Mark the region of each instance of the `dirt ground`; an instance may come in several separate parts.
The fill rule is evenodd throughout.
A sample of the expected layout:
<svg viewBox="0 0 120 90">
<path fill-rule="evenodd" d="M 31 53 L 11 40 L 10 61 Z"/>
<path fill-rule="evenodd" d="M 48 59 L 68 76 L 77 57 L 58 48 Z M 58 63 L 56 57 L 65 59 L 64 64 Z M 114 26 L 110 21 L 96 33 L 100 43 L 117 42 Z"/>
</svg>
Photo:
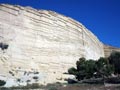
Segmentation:
<svg viewBox="0 0 120 90">
<path fill-rule="evenodd" d="M 118 86 L 116 86 L 112 87 L 114 86 L 105 87 L 105 85 L 95 84 L 50 84 L 44 87 L 40 86 L 35 85 L 37 86 L 33 85 L 35 86 L 29 86 L 22 88 L 24 87 L 20 87 L 14 88 L 16 87 L 12 88 L 0 88 L 0 90 L 120 90 L 120 85 Z"/>
<path fill-rule="evenodd" d="M 83 85 L 80 84 L 76 85 L 69 85 L 65 87 L 61 87 L 57 90 L 120 90 L 120 87 L 106 87 L 103 85 Z"/>
</svg>

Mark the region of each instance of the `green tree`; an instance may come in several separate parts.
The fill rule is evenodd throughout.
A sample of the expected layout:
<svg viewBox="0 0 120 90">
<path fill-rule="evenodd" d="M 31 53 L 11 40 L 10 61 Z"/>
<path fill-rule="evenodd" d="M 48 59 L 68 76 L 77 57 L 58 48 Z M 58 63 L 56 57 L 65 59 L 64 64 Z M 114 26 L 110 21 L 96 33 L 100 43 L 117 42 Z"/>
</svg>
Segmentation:
<svg viewBox="0 0 120 90">
<path fill-rule="evenodd" d="M 79 61 L 76 62 L 76 67 L 78 68 L 74 69 L 76 68 L 71 68 L 68 70 L 69 74 L 71 74 L 75 75 L 78 80 L 80 80 L 87 79 L 92 77 L 95 71 L 95 61 L 93 60 L 87 60 L 84 58 L 80 58 Z"/>
<path fill-rule="evenodd" d="M 86 75 L 87 76 L 85 78 L 89 79 L 89 78 L 93 77 L 95 72 L 97 71 L 95 71 L 95 67 L 96 61 L 94 60 L 87 60 L 85 63 L 86 66 L 85 67 L 86 71 L 85 69 Z"/>
<path fill-rule="evenodd" d="M 120 74 L 120 52 L 119 52 L 113 51 L 115 52 L 112 52 L 108 59 L 109 59 L 110 64 L 114 66 L 115 70 L 116 75 L 117 74 Z"/>
<path fill-rule="evenodd" d="M 113 66 L 109 64 L 109 60 L 106 58 L 100 57 L 102 58 L 98 59 L 98 61 L 96 63 L 95 70 L 96 68 L 96 73 L 98 77 L 107 77 L 111 75 L 114 71 L 114 70 Z"/>
<path fill-rule="evenodd" d="M 81 80 L 83 80 L 84 79 L 86 75 L 86 70 L 85 72 L 86 68 L 86 63 L 85 65 L 86 59 L 83 57 L 79 59 L 80 60 L 76 62 L 77 71 L 76 74 L 76 79 Z"/>
<path fill-rule="evenodd" d="M 96 61 L 91 59 L 92 60 L 87 60 L 84 58 L 80 58 L 79 61 L 76 62 L 76 68 L 73 67 L 68 70 L 68 73 L 74 75 L 75 75 L 76 79 L 81 80 L 85 79 L 89 79 L 95 77 L 99 78 L 102 77 L 102 78 L 110 76 L 114 71 L 113 67 L 110 63 L 109 65 L 109 62 L 107 58 L 101 58 Z"/>
<path fill-rule="evenodd" d="M 78 74 L 77 73 L 77 70 L 73 67 L 69 69 L 68 68 L 68 73 L 74 75 Z"/>
</svg>

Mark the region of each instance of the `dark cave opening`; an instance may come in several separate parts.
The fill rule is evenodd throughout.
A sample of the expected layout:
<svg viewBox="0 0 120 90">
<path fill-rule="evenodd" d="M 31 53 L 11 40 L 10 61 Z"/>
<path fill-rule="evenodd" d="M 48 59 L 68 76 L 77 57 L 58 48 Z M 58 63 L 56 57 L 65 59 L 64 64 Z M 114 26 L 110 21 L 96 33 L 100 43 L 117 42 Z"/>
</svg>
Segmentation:
<svg viewBox="0 0 120 90">
<path fill-rule="evenodd" d="M 3 50 L 8 49 L 9 45 L 8 45 L 4 43 L 0 43 L 0 48 Z"/>
</svg>

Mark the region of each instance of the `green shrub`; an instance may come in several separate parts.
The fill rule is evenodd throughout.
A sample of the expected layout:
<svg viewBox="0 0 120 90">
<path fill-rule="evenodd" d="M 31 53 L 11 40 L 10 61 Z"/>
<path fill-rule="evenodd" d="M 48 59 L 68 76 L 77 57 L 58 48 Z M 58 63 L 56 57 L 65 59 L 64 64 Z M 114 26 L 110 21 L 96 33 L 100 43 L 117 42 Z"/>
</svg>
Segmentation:
<svg viewBox="0 0 120 90">
<path fill-rule="evenodd" d="M 0 86 L 3 86 L 7 83 L 5 81 L 1 80 L 0 81 Z"/>
<path fill-rule="evenodd" d="M 107 58 L 101 58 L 96 61 L 97 60 L 94 60 L 90 59 L 92 60 L 87 60 L 84 58 L 80 58 L 79 61 L 76 62 L 76 69 L 73 67 L 68 70 L 68 73 L 74 75 L 75 75 L 76 79 L 80 80 L 94 78 L 92 77 L 96 78 L 94 77 L 102 78 L 106 77 L 111 76 L 112 73 L 114 73 L 114 68 L 113 67 L 109 62 Z"/>
<path fill-rule="evenodd" d="M 72 68 L 68 69 L 68 73 L 74 75 L 76 75 L 77 71 L 73 66 Z"/>
<path fill-rule="evenodd" d="M 115 52 L 112 52 L 108 59 L 109 59 L 110 63 L 110 64 L 114 66 L 115 72 L 116 74 L 120 74 L 120 52 L 119 52 L 113 51 Z"/>
</svg>

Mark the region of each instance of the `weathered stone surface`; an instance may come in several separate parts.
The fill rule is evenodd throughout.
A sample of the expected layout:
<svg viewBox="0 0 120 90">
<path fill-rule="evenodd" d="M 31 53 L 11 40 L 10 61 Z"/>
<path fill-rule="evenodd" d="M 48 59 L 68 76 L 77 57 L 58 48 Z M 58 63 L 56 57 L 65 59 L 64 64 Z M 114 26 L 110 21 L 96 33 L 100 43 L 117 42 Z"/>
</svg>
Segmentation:
<svg viewBox="0 0 120 90">
<path fill-rule="evenodd" d="M 44 84 L 52 82 L 61 81 L 65 78 L 64 77 L 63 73 L 67 72 L 68 68 L 69 68 L 75 65 L 76 61 L 81 57 L 85 57 L 88 59 L 97 59 L 100 57 L 104 56 L 103 44 L 101 43 L 93 33 L 88 30 L 80 23 L 68 17 L 66 17 L 55 12 L 51 11 L 41 10 L 37 10 L 29 7 L 25 7 L 9 5 L 1 4 L 0 7 L 0 41 L 1 45 L 0 54 L 0 64 L 2 72 L 0 72 L 0 75 L 5 77 L 15 79 L 13 80 L 20 79 L 22 80 L 19 82 L 24 82 L 28 80 L 31 80 L 31 82 L 35 82 L 35 80 L 32 81 L 32 77 L 37 75 L 33 73 L 40 72 L 38 73 L 37 73 L 39 81 Z M 2 49 L 6 44 L 7 48 Z"/>
<path fill-rule="evenodd" d="M 107 45 L 104 45 L 104 51 L 105 57 L 109 57 L 112 52 L 116 51 L 120 52 L 120 48 L 115 47 Z"/>
</svg>

